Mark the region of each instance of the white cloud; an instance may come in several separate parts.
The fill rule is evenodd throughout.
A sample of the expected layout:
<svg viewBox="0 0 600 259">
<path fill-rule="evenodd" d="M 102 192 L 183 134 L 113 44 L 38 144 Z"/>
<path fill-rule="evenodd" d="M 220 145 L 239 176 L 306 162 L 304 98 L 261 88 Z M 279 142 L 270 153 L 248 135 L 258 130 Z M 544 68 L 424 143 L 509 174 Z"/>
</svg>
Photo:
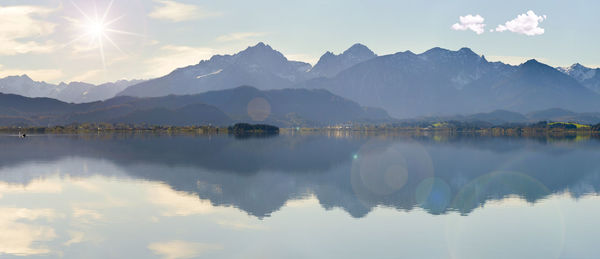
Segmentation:
<svg viewBox="0 0 600 259">
<path fill-rule="evenodd" d="M 530 36 L 541 35 L 546 31 L 538 25 L 543 21 L 547 19 L 546 15 L 537 16 L 533 11 L 529 10 L 526 14 L 522 14 L 518 15 L 514 20 L 508 21 L 503 25 L 498 25 L 495 31 L 500 32 L 509 31 Z"/>
<path fill-rule="evenodd" d="M 480 34 L 484 33 L 485 29 L 484 19 L 482 16 L 478 15 L 474 16 L 470 14 L 465 16 L 460 16 L 459 19 L 460 22 L 452 25 L 451 28 L 454 30 L 459 30 L 463 31 L 468 30 L 474 31 L 475 33 Z"/>
<path fill-rule="evenodd" d="M 11 55 L 31 53 L 47 53 L 53 51 L 57 46 L 51 41 L 45 41 L 41 42 L 40 38 L 50 35 L 54 32 L 56 25 L 52 23 L 39 19 L 40 16 L 46 16 L 55 10 L 46 8 L 34 6 L 0 6 L 0 55 Z"/>
<path fill-rule="evenodd" d="M 167 45 L 160 48 L 161 54 L 149 59 L 145 62 L 150 68 L 145 76 L 146 77 L 151 77 L 164 76 L 177 68 L 196 64 L 201 60 L 207 59 L 211 57 L 215 51 L 214 49 L 203 47 L 182 46 L 174 45 Z"/>
<path fill-rule="evenodd" d="M 198 19 L 220 15 L 220 13 L 212 12 L 207 12 L 201 9 L 199 6 L 177 2 L 172 0 L 153 0 L 161 5 L 155 7 L 149 15 L 149 17 L 156 19 L 172 21 L 173 22 L 178 22 Z"/>
<path fill-rule="evenodd" d="M 237 41 L 248 40 L 246 39 L 264 36 L 267 33 L 257 32 L 239 32 L 237 33 L 232 33 L 224 35 L 217 37 L 217 39 L 216 40 L 220 42 Z"/>
<path fill-rule="evenodd" d="M 31 78 L 37 81 L 42 81 L 51 82 L 64 76 L 63 71 L 56 69 L 3 69 L 3 65 L 0 65 L 0 79 L 8 76 L 23 75 L 27 75 Z"/>
<path fill-rule="evenodd" d="M 194 258 L 199 256 L 204 253 L 215 250 L 223 250 L 223 245 L 213 244 L 197 243 L 178 240 L 173 241 L 156 243 L 151 243 L 147 248 L 151 250 L 156 254 L 162 256 L 166 259 L 181 259 Z"/>
</svg>

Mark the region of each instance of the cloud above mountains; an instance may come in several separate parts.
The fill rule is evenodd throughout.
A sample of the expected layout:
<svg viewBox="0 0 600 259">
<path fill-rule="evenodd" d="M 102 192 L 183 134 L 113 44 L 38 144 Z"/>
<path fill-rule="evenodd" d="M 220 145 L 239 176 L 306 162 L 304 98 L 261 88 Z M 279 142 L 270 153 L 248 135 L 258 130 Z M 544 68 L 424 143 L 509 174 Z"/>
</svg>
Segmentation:
<svg viewBox="0 0 600 259">
<path fill-rule="evenodd" d="M 518 15 L 515 19 L 508 21 L 503 25 L 498 25 L 495 31 L 499 32 L 510 31 L 519 34 L 523 34 L 528 36 L 532 36 L 544 34 L 545 30 L 538 25 L 543 21 L 547 19 L 546 15 L 537 16 L 533 11 L 529 10 L 526 14 L 522 14 Z"/>
<path fill-rule="evenodd" d="M 547 19 L 547 15 L 537 15 L 531 9 L 524 14 L 520 14 L 514 19 L 506 22 L 497 26 L 496 29 L 490 29 L 490 32 L 501 32 L 508 31 L 523 35 L 532 36 L 544 34 L 545 30 L 546 29 L 539 27 L 540 23 Z M 459 23 L 452 24 L 451 29 L 463 31 L 470 30 L 479 35 L 484 33 L 486 24 L 484 23 L 485 19 L 479 14 L 475 15 L 470 14 L 465 16 L 459 16 Z"/>
<path fill-rule="evenodd" d="M 4 7 L 0 6 L 0 55 L 12 55 L 32 53 L 48 53 L 52 51 L 56 48 L 56 44 L 49 41 L 43 42 L 38 40 L 55 32 L 56 24 L 44 20 L 39 18 L 46 16 L 55 11 L 55 10 L 48 8 L 36 6 L 8 6 Z"/>
<path fill-rule="evenodd" d="M 266 35 L 266 33 L 260 32 L 238 32 L 234 33 L 231 33 L 217 37 L 216 41 L 221 42 L 239 41 L 243 40 L 247 40 L 253 38 L 261 37 L 265 35 Z"/>
<path fill-rule="evenodd" d="M 459 20 L 461 22 L 453 24 L 451 28 L 454 30 L 459 30 L 463 31 L 468 30 L 474 31 L 475 33 L 480 34 L 484 33 L 485 29 L 484 19 L 482 16 L 478 15 L 474 16 L 470 14 L 465 16 L 461 16 L 460 15 Z"/>
<path fill-rule="evenodd" d="M 33 78 L 40 80 L 46 81 L 50 81 L 58 79 L 64 76 L 64 74 L 61 70 L 57 69 L 15 69 L 13 68 L 9 69 L 5 68 L 1 63 L 0 66 L 0 79 L 8 76 L 21 75 L 27 75 Z"/>
<path fill-rule="evenodd" d="M 172 22 L 178 22 L 194 20 L 210 17 L 217 16 L 221 13 L 212 12 L 208 12 L 203 10 L 198 6 L 190 4 L 186 4 L 170 0 L 153 0 L 160 5 L 154 7 L 154 9 L 150 12 L 148 16 L 155 19 L 171 21 Z"/>
</svg>

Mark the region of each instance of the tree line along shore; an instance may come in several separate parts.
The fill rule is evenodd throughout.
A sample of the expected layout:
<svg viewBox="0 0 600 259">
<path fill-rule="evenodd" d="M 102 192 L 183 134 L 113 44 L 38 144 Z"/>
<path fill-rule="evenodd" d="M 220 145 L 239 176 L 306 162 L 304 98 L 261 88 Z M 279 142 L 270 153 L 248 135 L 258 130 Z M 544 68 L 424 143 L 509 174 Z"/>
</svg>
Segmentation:
<svg viewBox="0 0 600 259">
<path fill-rule="evenodd" d="M 279 133 L 279 128 L 274 126 L 262 124 L 254 124 L 240 123 L 227 127 L 219 127 L 210 125 L 178 126 L 164 126 L 154 125 L 150 126 L 146 125 L 125 124 L 121 123 L 117 124 L 103 123 L 85 123 L 83 124 L 74 124 L 62 126 L 54 126 L 46 127 L 34 126 L 30 127 L 16 126 L 8 126 L 0 127 L 0 132 L 9 133 L 82 133 L 109 132 L 167 132 L 165 133 L 173 132 L 206 134 L 219 133 Z"/>
<path fill-rule="evenodd" d="M 495 126 L 475 123 L 455 122 L 444 122 L 427 123 L 423 122 L 387 124 L 370 124 L 342 125 L 318 127 L 304 127 L 280 128 L 272 125 L 239 123 L 227 127 L 207 125 L 179 126 L 134 124 L 88 123 L 46 127 L 32 126 L 6 126 L 0 127 L 0 132 L 9 133 L 83 133 L 106 132 L 161 132 L 209 134 L 222 133 L 262 133 L 338 131 L 359 132 L 402 132 L 425 133 L 429 132 L 448 133 L 474 133 L 490 135 L 524 135 L 547 134 L 578 133 L 588 133 L 593 134 L 600 133 L 600 124 L 589 125 L 567 122 L 541 122 L 530 124 L 510 124 Z"/>
</svg>

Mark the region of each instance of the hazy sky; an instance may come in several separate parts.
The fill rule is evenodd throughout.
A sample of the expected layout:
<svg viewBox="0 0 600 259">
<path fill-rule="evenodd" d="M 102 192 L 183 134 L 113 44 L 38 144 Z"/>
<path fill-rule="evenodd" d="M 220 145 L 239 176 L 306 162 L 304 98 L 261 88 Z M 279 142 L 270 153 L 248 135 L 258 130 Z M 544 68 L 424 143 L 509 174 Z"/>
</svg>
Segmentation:
<svg viewBox="0 0 600 259">
<path fill-rule="evenodd" d="M 460 1 L 436 0 L 420 1 L 384 0 L 254 0 L 114 0 L 107 14 L 111 0 L 0 0 L 0 76 L 28 74 L 35 80 L 44 80 L 49 82 L 72 81 L 83 81 L 95 83 L 125 79 L 144 79 L 163 75 L 178 67 L 194 64 L 215 54 L 231 54 L 262 41 L 270 45 L 291 59 L 315 63 L 325 51 L 341 52 L 357 42 L 363 43 L 380 55 L 409 50 L 419 53 L 436 46 L 455 50 L 467 46 L 491 60 L 501 60 L 515 65 L 531 57 L 554 66 L 566 66 L 576 62 L 593 67 L 600 66 L 599 1 L 519 0 L 487 1 L 476 0 Z M 101 41 L 97 38 L 102 34 L 107 35 Z"/>
</svg>

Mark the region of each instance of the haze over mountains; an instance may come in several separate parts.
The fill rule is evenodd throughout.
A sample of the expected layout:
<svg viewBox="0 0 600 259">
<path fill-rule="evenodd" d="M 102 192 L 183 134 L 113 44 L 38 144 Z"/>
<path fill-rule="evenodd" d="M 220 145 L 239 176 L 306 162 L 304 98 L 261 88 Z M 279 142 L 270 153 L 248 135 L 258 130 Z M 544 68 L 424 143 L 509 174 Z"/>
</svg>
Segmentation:
<svg viewBox="0 0 600 259">
<path fill-rule="evenodd" d="M 30 98 L 14 95 L 0 94 L 0 125 L 46 126 L 65 125 L 73 123 L 96 123 L 100 122 L 115 123 L 182 126 L 199 125 L 207 125 L 226 126 L 236 122 L 247 122 L 258 121 L 282 127 L 309 126 L 324 126 L 351 121 L 377 123 L 391 119 L 384 110 L 373 108 L 365 108 L 352 101 L 336 96 L 325 90 L 289 89 L 263 91 L 247 86 L 193 95 L 155 97 L 151 98 L 118 97 L 105 101 L 80 104 L 71 104 L 47 98 Z"/>
<path fill-rule="evenodd" d="M 595 121 L 595 112 L 600 111 L 600 69 L 593 69 L 577 64 L 567 68 L 554 68 L 533 60 L 514 66 L 498 62 L 490 62 L 484 57 L 465 47 L 456 51 L 434 48 L 418 55 L 409 51 L 379 56 L 364 45 L 356 44 L 340 54 L 325 53 L 314 67 L 307 63 L 289 60 L 281 53 L 262 42 L 233 55 L 217 55 L 193 65 L 177 69 L 166 76 L 145 81 L 120 81 L 97 86 L 79 82 L 55 85 L 34 81 L 26 76 L 16 76 L 0 79 L 0 92 L 33 97 L 47 97 L 67 102 L 82 103 L 118 97 L 103 103 L 114 103 L 124 100 L 154 103 L 145 106 L 130 105 L 120 106 L 121 114 L 101 118 L 113 121 L 136 120 L 143 117 L 147 121 L 160 122 L 147 117 L 150 109 L 156 116 L 165 119 L 176 115 L 193 114 L 193 109 L 163 104 L 175 95 L 194 95 L 197 101 L 186 103 L 200 110 L 214 109 L 214 122 L 253 120 L 248 111 L 250 102 L 257 97 L 265 99 L 270 106 L 269 116 L 263 120 L 280 125 L 291 125 L 302 121 L 320 124 L 357 120 L 366 121 L 369 115 L 374 122 L 389 117 L 384 111 L 366 107 L 382 108 L 395 118 L 411 118 L 427 116 L 446 117 L 459 114 L 487 113 L 498 110 L 527 114 L 559 107 L 573 113 L 570 118 L 587 121 Z M 31 113 L 23 117 L 21 110 L 5 105 L 0 115 L 17 117 L 26 121 L 42 123 L 38 120 L 31 120 Z M 83 107 L 98 107 L 102 102 L 77 106 L 78 118 L 83 121 L 87 117 L 100 119 L 87 113 L 93 111 Z M 219 105 L 213 100 L 227 94 L 242 94 L 231 100 L 221 98 Z M 294 89 L 325 89 L 310 91 L 303 90 L 265 91 L 259 90 Z M 177 124 L 193 122 L 188 119 L 169 121 Z M 60 122 L 74 121 L 69 119 L 63 113 Z M 285 93 L 286 98 L 272 97 L 277 93 Z M 335 107 L 348 107 L 326 113 Z M 212 98 L 199 98 L 197 94 L 202 94 Z M 328 114 L 320 118 L 314 116 L 319 113 Z M 279 100 L 286 102 L 283 106 L 278 105 Z"/>
</svg>

